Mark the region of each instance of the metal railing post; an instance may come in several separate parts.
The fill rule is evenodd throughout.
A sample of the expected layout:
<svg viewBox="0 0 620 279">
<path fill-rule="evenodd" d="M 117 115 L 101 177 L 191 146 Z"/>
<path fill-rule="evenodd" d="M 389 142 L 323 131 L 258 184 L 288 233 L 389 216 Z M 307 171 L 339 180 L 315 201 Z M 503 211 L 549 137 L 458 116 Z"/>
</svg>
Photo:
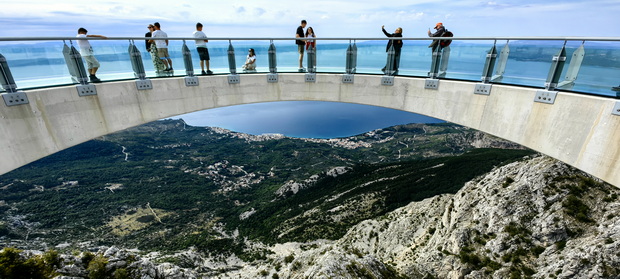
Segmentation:
<svg viewBox="0 0 620 279">
<path fill-rule="evenodd" d="M 89 84 L 88 80 L 88 76 L 85 69 L 83 60 L 78 50 L 72 45 L 72 41 L 70 41 L 71 47 L 67 46 L 67 44 L 63 42 L 63 55 L 70 74 L 73 81 L 79 84 L 76 87 L 79 96 L 97 95 L 96 88 L 94 84 Z"/>
<path fill-rule="evenodd" d="M 353 58 L 352 51 L 352 46 L 351 41 L 348 46 L 346 51 L 345 64 L 345 71 L 347 74 L 351 74 L 352 72 L 352 62 Z"/>
<path fill-rule="evenodd" d="M 394 81 L 395 67 L 394 63 L 395 55 L 394 45 L 392 44 L 391 44 L 387 52 L 387 59 L 385 67 L 382 70 L 384 74 L 381 79 L 381 84 L 384 85 L 390 86 L 394 85 Z"/>
<path fill-rule="evenodd" d="M 305 81 L 308 82 L 316 82 L 316 55 L 315 48 L 313 45 L 309 45 L 307 52 L 307 68 L 308 72 L 305 75 Z"/>
<path fill-rule="evenodd" d="M 491 81 L 501 81 L 505 72 L 506 67 L 508 58 L 510 53 L 509 42 L 508 40 L 505 45 L 502 49 L 499 54 L 499 58 L 498 59 L 497 64 L 494 75 L 492 76 Z"/>
<path fill-rule="evenodd" d="M 545 83 L 545 90 L 537 90 L 534 100 L 536 102 L 544 103 L 549 104 L 553 104 L 557 95 L 556 89 L 558 86 L 561 75 L 566 59 L 566 42 L 565 40 L 562 47 L 558 53 L 553 57 L 551 65 L 548 76 Z"/>
<path fill-rule="evenodd" d="M 385 75 L 392 76 L 394 75 L 395 71 L 394 67 L 395 67 L 394 63 L 395 53 L 394 45 L 392 44 L 388 50 L 387 53 L 387 58 L 386 65 L 383 72 L 384 72 Z"/>
<path fill-rule="evenodd" d="M 273 40 L 270 40 L 270 45 L 268 51 L 269 72 L 269 74 L 267 74 L 267 81 L 271 83 L 278 82 L 277 68 L 276 49 L 275 44 L 274 46 Z"/>
<path fill-rule="evenodd" d="M 9 67 L 6 58 L 1 53 L 0 56 L 0 83 L 5 91 L 8 93 L 13 93 L 17 92 L 17 88 L 16 84 Z"/>
<path fill-rule="evenodd" d="M 355 74 L 357 69 L 357 47 L 356 42 L 354 39 L 353 44 L 352 50 L 353 54 L 352 72 L 354 74 Z"/>
<path fill-rule="evenodd" d="M 192 62 L 191 53 L 189 49 L 186 44 L 186 40 L 183 40 L 182 51 L 184 63 L 185 68 L 187 77 L 188 76 L 194 76 L 193 64 Z"/>
<path fill-rule="evenodd" d="M 192 64 L 191 52 L 187 46 L 185 40 L 183 40 L 182 51 L 185 69 L 186 69 L 186 77 L 184 77 L 185 85 L 188 86 L 198 86 L 199 82 L 198 78 L 194 75 L 193 62 Z"/>
<path fill-rule="evenodd" d="M 436 79 L 438 76 L 439 69 L 441 58 L 441 52 L 440 47 L 435 47 L 434 49 L 433 47 L 432 59 L 431 68 L 429 74 L 428 72 L 428 77 L 432 79 Z"/>
<path fill-rule="evenodd" d="M 9 67 L 6 58 L 0 53 L 0 84 L 6 92 L 1 94 L 3 98 L 6 105 L 11 106 L 29 103 L 27 96 L 24 91 L 17 91 L 17 86 Z"/>
<path fill-rule="evenodd" d="M 441 77 L 445 77 L 448 67 L 449 60 L 450 54 L 451 49 L 450 46 L 446 46 L 440 50 L 441 52 L 441 59 L 440 63 L 438 76 Z"/>
<path fill-rule="evenodd" d="M 584 42 L 583 41 L 579 48 L 578 48 L 573 52 L 572 57 L 569 64 L 566 75 L 564 80 L 558 84 L 557 88 L 570 88 L 574 85 L 575 79 L 576 81 L 581 66 L 584 58 L 585 54 Z"/>
<path fill-rule="evenodd" d="M 484 84 L 490 82 L 495 65 L 495 64 L 497 57 L 496 43 L 495 41 L 492 47 L 488 52 L 486 56 L 485 64 L 483 70 L 481 80 Z"/>
<path fill-rule="evenodd" d="M 234 51 L 234 47 L 233 47 L 231 42 L 229 39 L 229 46 L 227 51 L 230 74 L 228 76 L 228 82 L 231 84 L 236 83 L 240 83 L 240 79 L 238 73 L 237 75 L 236 67 L 236 63 Z"/>
<path fill-rule="evenodd" d="M 273 74 L 277 73 L 277 65 L 276 52 L 276 48 L 272 40 L 271 39 L 270 44 L 268 51 L 269 72 Z"/>
<path fill-rule="evenodd" d="M 563 45 L 559 52 L 553 57 L 551 65 L 547 79 L 545 85 L 546 90 L 555 90 L 558 85 L 559 80 L 566 60 L 566 40 Z"/>
<path fill-rule="evenodd" d="M 432 55 L 431 68 L 428 73 L 428 77 L 425 81 L 425 89 L 438 89 L 439 82 L 438 77 L 439 77 L 438 73 L 441 66 L 442 50 L 440 46 L 438 41 L 436 46 L 432 48 Z M 446 66 L 447 68 L 447 63 Z"/>
<path fill-rule="evenodd" d="M 76 83 L 80 83 L 78 84 L 84 85 L 88 84 L 88 79 L 82 58 L 79 52 L 72 44 L 70 40 L 71 45 L 70 47 L 65 43 L 63 47 L 63 55 L 70 74 L 72 75 L 72 80 Z"/>
<path fill-rule="evenodd" d="M 352 45 L 350 41 L 346 51 L 345 74 L 343 75 L 342 82 L 345 83 L 354 83 L 354 74 L 356 67 L 356 60 L 357 52 L 355 44 Z"/>
<path fill-rule="evenodd" d="M 307 58 L 308 72 L 311 73 L 316 73 L 316 50 L 314 46 L 312 45 L 311 44 L 308 48 L 307 53 Z"/>
<path fill-rule="evenodd" d="M 142 90 L 153 89 L 152 84 L 150 80 L 146 78 L 146 75 L 142 59 L 141 53 L 135 45 L 133 41 L 130 41 L 129 48 L 128 46 L 128 51 L 130 58 L 134 75 L 137 79 L 136 84 L 138 90 Z"/>
<path fill-rule="evenodd" d="M 227 55 L 229 67 L 230 74 L 236 74 L 236 63 L 234 51 L 234 47 L 232 45 L 231 41 L 229 41 L 229 46 L 227 51 Z"/>
<path fill-rule="evenodd" d="M 496 40 L 493 45 L 486 55 L 486 58 L 482 73 L 481 79 L 482 83 L 476 84 L 474 91 L 475 94 L 490 95 L 491 85 L 489 83 L 491 79 L 497 56 Z"/>
<path fill-rule="evenodd" d="M 315 74 L 316 73 L 317 63 L 317 53 L 316 48 L 314 45 L 310 45 L 308 49 L 308 72 L 311 73 Z"/>
</svg>

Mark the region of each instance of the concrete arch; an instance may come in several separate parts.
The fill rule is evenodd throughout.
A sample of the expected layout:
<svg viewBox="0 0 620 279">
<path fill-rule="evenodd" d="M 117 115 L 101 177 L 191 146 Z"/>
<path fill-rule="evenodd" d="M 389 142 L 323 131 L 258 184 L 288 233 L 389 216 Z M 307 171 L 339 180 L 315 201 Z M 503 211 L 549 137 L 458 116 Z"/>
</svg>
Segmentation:
<svg viewBox="0 0 620 279">
<path fill-rule="evenodd" d="M 395 77 L 393 86 L 381 85 L 381 75 L 355 75 L 355 84 L 341 83 L 341 74 L 317 74 L 315 82 L 305 82 L 304 74 L 280 74 L 278 83 L 268 83 L 266 74 L 242 75 L 240 84 L 229 84 L 226 76 L 200 76 L 198 86 L 186 87 L 183 78 L 152 79 L 153 90 L 137 90 L 134 80 L 96 84 L 98 95 L 79 97 L 74 86 L 40 89 L 27 91 L 29 104 L 9 107 L 0 105 L 0 155 L 0 173 L 4 173 L 61 150 L 100 136 L 167 117 L 212 108 L 261 102 L 310 100 L 354 103 L 379 106 L 422 114 L 476 129 L 523 145 L 560 160 L 620 187 L 620 117 L 611 114 L 616 100 L 608 98 L 560 92 L 553 105 L 533 102 L 537 89 L 494 84 L 490 96 L 474 94 L 475 82 L 441 80 L 438 89 L 425 89 L 425 78 Z"/>
</svg>

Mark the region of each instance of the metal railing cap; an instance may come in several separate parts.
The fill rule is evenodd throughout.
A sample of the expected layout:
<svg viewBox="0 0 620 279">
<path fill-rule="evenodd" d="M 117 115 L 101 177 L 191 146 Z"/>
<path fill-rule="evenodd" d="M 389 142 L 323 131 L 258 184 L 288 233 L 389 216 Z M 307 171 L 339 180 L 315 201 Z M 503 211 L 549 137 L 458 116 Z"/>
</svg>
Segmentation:
<svg viewBox="0 0 620 279">
<path fill-rule="evenodd" d="M 343 37 L 325 38 L 317 37 L 312 40 L 330 40 L 347 41 L 351 40 L 360 41 L 393 40 L 440 40 L 444 39 L 464 41 L 492 41 L 497 40 L 501 41 L 508 40 L 512 41 L 519 40 L 544 41 L 620 41 L 620 37 L 448 37 L 379 37 L 359 38 Z M 0 37 L 0 41 L 40 41 L 85 40 L 175 40 L 197 40 L 193 37 L 172 37 L 164 38 L 142 37 L 109 37 L 105 38 L 93 37 L 30 37 Z M 209 37 L 208 40 L 219 41 L 259 41 L 282 40 L 299 40 L 300 38 L 277 37 L 273 38 L 267 37 Z"/>
</svg>

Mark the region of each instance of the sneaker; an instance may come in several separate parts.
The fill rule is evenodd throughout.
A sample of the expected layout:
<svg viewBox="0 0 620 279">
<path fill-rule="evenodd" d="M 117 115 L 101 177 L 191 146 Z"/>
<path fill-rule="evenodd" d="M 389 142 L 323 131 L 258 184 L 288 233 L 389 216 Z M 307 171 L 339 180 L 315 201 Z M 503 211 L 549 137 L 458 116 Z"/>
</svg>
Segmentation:
<svg viewBox="0 0 620 279">
<path fill-rule="evenodd" d="M 298 71 L 299 72 L 306 72 L 306 69 L 302 67 L 303 68 L 299 68 Z"/>
<path fill-rule="evenodd" d="M 210 75 L 214 74 L 213 73 L 211 70 L 207 70 L 207 74 Z"/>
<path fill-rule="evenodd" d="M 202 70 L 201 75 L 207 75 L 207 72 L 203 71 Z"/>
<path fill-rule="evenodd" d="M 97 76 L 92 75 L 89 77 L 91 82 L 94 83 L 101 83 L 101 80 L 96 77 Z"/>
</svg>

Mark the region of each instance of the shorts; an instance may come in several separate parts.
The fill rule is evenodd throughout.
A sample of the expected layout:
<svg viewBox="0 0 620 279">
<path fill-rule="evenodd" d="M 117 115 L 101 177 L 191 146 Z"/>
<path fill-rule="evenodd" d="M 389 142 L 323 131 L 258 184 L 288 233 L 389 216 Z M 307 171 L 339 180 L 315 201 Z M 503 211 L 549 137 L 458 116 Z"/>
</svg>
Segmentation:
<svg viewBox="0 0 620 279">
<path fill-rule="evenodd" d="M 301 44 L 303 45 L 298 45 L 298 52 L 299 54 L 303 54 L 304 53 L 305 45 L 306 44 Z"/>
<path fill-rule="evenodd" d="M 208 48 L 204 47 L 197 47 L 197 51 L 199 55 L 200 60 L 203 61 L 207 60 L 206 61 L 210 60 L 209 51 L 208 53 Z"/>
<path fill-rule="evenodd" d="M 87 68 L 90 69 L 95 68 L 99 68 L 100 66 L 100 64 L 96 58 L 92 55 L 88 55 L 86 56 L 82 56 L 86 62 L 87 64 Z"/>
<path fill-rule="evenodd" d="M 158 48 L 157 51 L 158 51 L 158 55 L 162 60 L 165 59 L 170 59 L 168 51 L 168 48 Z"/>
</svg>

